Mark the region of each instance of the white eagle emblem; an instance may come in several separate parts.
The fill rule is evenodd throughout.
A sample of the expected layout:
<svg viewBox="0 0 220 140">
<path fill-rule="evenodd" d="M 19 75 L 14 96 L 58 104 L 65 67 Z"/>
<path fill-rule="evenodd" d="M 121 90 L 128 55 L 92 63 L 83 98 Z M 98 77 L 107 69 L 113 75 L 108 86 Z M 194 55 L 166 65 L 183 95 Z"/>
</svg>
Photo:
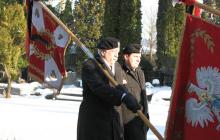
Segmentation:
<svg viewBox="0 0 220 140">
<path fill-rule="evenodd" d="M 192 127 L 196 127 L 199 125 L 203 128 L 207 126 L 208 126 L 209 122 L 214 122 L 214 117 L 216 117 L 218 121 L 218 125 L 216 126 L 216 130 L 220 132 L 220 76 L 219 69 L 215 67 L 216 68 L 213 68 L 209 66 L 208 68 L 202 67 L 197 69 L 196 74 L 196 78 L 198 85 L 199 86 L 197 86 L 192 83 L 189 84 L 188 91 L 190 95 L 194 91 L 198 97 L 198 99 L 194 98 L 191 98 L 186 101 L 186 114 L 187 123 L 191 123 Z"/>
</svg>

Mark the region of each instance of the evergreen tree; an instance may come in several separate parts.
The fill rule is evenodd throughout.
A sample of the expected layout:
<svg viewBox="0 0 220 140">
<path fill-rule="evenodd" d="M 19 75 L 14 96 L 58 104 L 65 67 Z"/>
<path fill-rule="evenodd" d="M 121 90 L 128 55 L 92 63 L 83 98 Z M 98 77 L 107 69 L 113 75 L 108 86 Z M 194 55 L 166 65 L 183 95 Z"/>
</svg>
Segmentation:
<svg viewBox="0 0 220 140">
<path fill-rule="evenodd" d="M 168 48 L 166 48 L 166 52 L 167 52 L 165 57 L 165 61 L 163 62 L 165 67 L 165 71 L 169 73 L 173 73 L 175 68 L 176 60 L 178 52 L 180 46 L 180 42 L 182 37 L 181 38 L 183 27 L 184 21 L 184 17 L 185 9 L 184 5 L 182 5 L 178 4 L 174 7 L 170 5 L 170 8 L 168 12 L 169 13 L 168 16 L 169 22 L 166 30 L 167 32 L 168 44 Z"/>
<path fill-rule="evenodd" d="M 185 17 L 185 9 L 184 5 L 180 5 L 178 3 L 175 7 L 174 11 L 175 15 L 174 18 L 175 16 L 175 31 L 174 29 L 175 33 L 174 32 L 175 36 L 175 42 L 174 46 L 176 46 L 175 50 L 174 51 L 174 55 L 175 57 L 177 53 L 178 53 L 180 42 L 182 38 L 183 27 L 185 20 L 184 15 Z"/>
<path fill-rule="evenodd" d="M 122 0 L 105 0 L 105 4 L 104 19 L 103 32 L 103 36 L 108 37 L 106 36 L 110 36 L 120 39 L 120 10 L 121 12 L 120 5 L 120 1 Z"/>
<path fill-rule="evenodd" d="M 17 4 L 23 4 L 23 0 L 1 0 L 0 3 L 0 13 L 2 13 L 6 6 L 13 4 L 19 3 Z M 0 14 L 0 19 L 2 19 L 1 15 L 3 14 Z"/>
<path fill-rule="evenodd" d="M 166 48 L 168 48 L 168 46 L 166 38 L 166 28 L 168 24 L 168 20 L 167 16 L 168 10 L 166 9 L 170 8 L 168 6 L 168 0 L 159 0 L 158 14 L 157 19 L 156 28 L 157 26 L 157 55 L 158 59 L 157 63 L 160 70 L 162 67 L 163 61 L 166 54 Z"/>
<path fill-rule="evenodd" d="M 7 5 L 18 3 L 19 4 L 23 4 L 24 0 L 1 0 L 0 5 L 1 3 Z"/>
<path fill-rule="evenodd" d="M 141 10 L 140 12 L 141 5 L 141 1 L 139 0 L 106 0 L 106 7 L 104 21 L 103 32 L 103 36 L 110 36 L 115 37 L 119 39 L 121 44 L 121 48 L 122 48 L 131 43 L 141 43 Z"/>
<path fill-rule="evenodd" d="M 93 52 L 95 51 L 95 45 L 96 47 L 98 41 L 102 35 L 102 30 L 101 30 L 103 25 L 104 13 L 105 0 L 78 0 L 74 2 L 76 3 L 75 4 L 73 13 L 74 17 L 74 28 L 73 30 L 75 34 L 89 50 Z M 81 68 L 81 64 L 82 62 L 86 57 L 83 52 L 79 49 L 77 47 L 77 69 L 79 69 Z"/>
<path fill-rule="evenodd" d="M 170 0 L 159 0 L 158 16 L 157 23 L 157 55 L 158 59 L 157 62 L 158 68 L 161 72 L 166 73 L 173 73 L 174 71 L 176 62 L 177 54 L 179 47 L 181 39 L 181 34 L 183 27 L 184 19 L 184 15 L 185 9 L 183 5 L 179 5 L 177 4 L 174 8 L 172 5 Z"/>
<path fill-rule="evenodd" d="M 60 13 L 56 6 L 54 8 L 53 6 L 46 3 L 44 3 L 51 11 L 51 12 L 59 18 L 60 18 Z"/>
<path fill-rule="evenodd" d="M 66 0 L 65 7 L 63 11 L 61 12 L 60 17 L 61 21 L 63 21 L 68 28 L 69 26 L 69 28 L 73 26 L 73 15 L 72 4 L 71 0 Z"/>
<path fill-rule="evenodd" d="M 25 60 L 21 60 L 22 56 L 25 52 L 24 42 L 25 32 L 25 18 L 23 8 L 21 5 L 17 4 L 13 4 L 5 7 L 5 9 L 1 11 L 0 16 L 1 14 L 0 29 L 0 64 L 3 66 L 6 73 L 7 79 L 8 84 L 6 98 L 10 97 L 11 88 L 11 84 L 12 80 L 14 80 L 18 77 L 19 73 L 21 67 L 19 61 L 23 61 Z"/>
<path fill-rule="evenodd" d="M 120 38 L 121 46 L 123 47 L 128 44 L 133 43 L 141 43 L 141 14 L 140 7 L 141 9 L 141 4 L 140 0 L 121 0 L 120 9 L 120 30 L 120 35 L 119 40 Z"/>
<path fill-rule="evenodd" d="M 101 29 L 103 24 L 104 12 L 104 0 L 80 0 L 75 2 L 74 19 L 74 32 L 75 32 L 77 37 L 90 49 L 93 50 L 98 40 L 102 34 Z"/>
</svg>

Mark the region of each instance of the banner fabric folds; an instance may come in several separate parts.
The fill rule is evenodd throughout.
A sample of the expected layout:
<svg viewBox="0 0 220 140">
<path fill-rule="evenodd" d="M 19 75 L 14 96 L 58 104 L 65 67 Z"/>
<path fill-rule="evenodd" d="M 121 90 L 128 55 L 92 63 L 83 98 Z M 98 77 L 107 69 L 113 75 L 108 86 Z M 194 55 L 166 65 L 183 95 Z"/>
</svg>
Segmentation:
<svg viewBox="0 0 220 140">
<path fill-rule="evenodd" d="M 29 64 L 28 71 L 30 76 L 40 82 L 45 83 L 49 86 L 53 88 L 60 89 L 62 85 L 62 81 L 66 74 L 65 66 L 64 61 L 64 56 L 65 50 L 70 40 L 69 34 L 54 20 L 42 6 L 38 1 L 29 1 L 27 7 L 32 8 L 31 11 L 29 8 L 28 22 L 28 29 L 26 41 L 27 48 L 28 52 L 27 52 L 29 60 Z"/>
<path fill-rule="evenodd" d="M 188 14 L 186 18 L 185 29 L 180 50 L 176 72 L 175 83 L 174 85 L 167 123 L 165 135 L 166 135 L 166 140 L 220 140 L 220 38 L 220 27 L 216 25 L 207 22 L 197 17 Z"/>
</svg>

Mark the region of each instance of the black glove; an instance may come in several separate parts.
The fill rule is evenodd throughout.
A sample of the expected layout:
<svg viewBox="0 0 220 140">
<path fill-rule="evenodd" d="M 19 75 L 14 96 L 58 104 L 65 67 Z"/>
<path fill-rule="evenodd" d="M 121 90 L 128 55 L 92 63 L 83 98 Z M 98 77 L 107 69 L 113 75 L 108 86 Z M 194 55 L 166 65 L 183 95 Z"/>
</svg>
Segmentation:
<svg viewBox="0 0 220 140">
<path fill-rule="evenodd" d="M 119 85 L 116 86 L 116 89 L 120 90 L 122 93 L 128 93 L 128 91 L 125 86 L 119 84 Z"/>
<path fill-rule="evenodd" d="M 136 111 L 141 109 L 141 107 L 138 103 L 135 97 L 130 94 L 131 93 L 126 93 L 126 95 L 122 98 L 122 102 L 126 105 L 126 107 L 134 113 L 136 113 L 138 112 Z"/>
</svg>

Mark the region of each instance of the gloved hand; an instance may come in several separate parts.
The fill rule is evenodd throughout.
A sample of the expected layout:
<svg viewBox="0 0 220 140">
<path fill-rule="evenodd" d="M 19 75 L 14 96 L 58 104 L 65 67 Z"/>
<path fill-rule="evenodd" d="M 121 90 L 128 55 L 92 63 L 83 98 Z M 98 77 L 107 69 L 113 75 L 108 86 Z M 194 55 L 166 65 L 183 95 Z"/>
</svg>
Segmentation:
<svg viewBox="0 0 220 140">
<path fill-rule="evenodd" d="M 120 90 L 122 93 L 128 93 L 128 91 L 125 86 L 119 84 L 119 85 L 116 86 L 116 89 Z"/>
<path fill-rule="evenodd" d="M 126 107 L 134 113 L 136 113 L 138 112 L 136 111 L 141 109 L 141 107 L 138 103 L 135 97 L 130 94 L 131 93 L 126 93 L 126 95 L 122 98 L 122 102 L 126 105 Z"/>
</svg>

